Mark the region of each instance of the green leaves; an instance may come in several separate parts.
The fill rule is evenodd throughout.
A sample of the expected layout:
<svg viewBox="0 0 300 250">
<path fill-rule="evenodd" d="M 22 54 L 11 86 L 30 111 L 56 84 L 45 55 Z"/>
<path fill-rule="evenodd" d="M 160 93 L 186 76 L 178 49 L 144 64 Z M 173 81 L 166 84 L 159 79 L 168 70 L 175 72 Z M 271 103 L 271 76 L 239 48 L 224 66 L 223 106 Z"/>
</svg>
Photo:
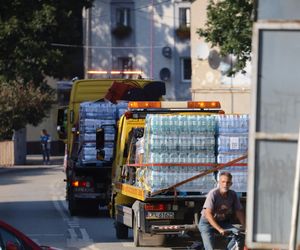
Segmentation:
<svg viewBox="0 0 300 250">
<path fill-rule="evenodd" d="M 66 78 L 72 79 L 75 76 L 83 77 L 82 55 L 83 51 L 81 46 L 82 42 L 82 8 L 86 6 L 91 6 L 93 0 L 66 0 L 62 1 L 44 0 L 2 0 L 0 7 L 0 118 L 0 139 L 8 138 L 12 135 L 12 131 L 25 127 L 27 124 L 38 125 L 47 114 L 50 109 L 53 98 L 53 91 L 50 87 L 46 85 L 44 80 L 46 76 L 50 76 L 61 79 Z M 73 44 L 78 45 L 78 48 L 68 48 L 55 46 L 52 44 Z"/>
<path fill-rule="evenodd" d="M 54 100 L 54 90 L 48 87 L 44 90 L 40 87 L 36 87 L 32 84 L 24 85 L 16 82 L 12 82 L 9 84 L 1 82 L 0 85 L 0 140 L 11 139 L 12 133 L 13 135 L 13 130 L 17 130 L 23 128 L 28 124 L 34 125 L 34 126 L 38 125 L 47 114 Z"/>
<path fill-rule="evenodd" d="M 253 0 L 222 0 L 218 1 L 210 0 L 207 10 L 207 21 L 204 29 L 199 28 L 197 32 L 199 36 L 204 37 L 206 42 L 210 42 L 212 46 L 218 46 L 220 49 L 220 55 L 225 56 L 231 54 L 235 55 L 237 58 L 237 62 L 228 74 L 228 75 L 232 75 L 242 70 L 246 65 L 246 61 L 251 59 L 250 53 L 251 53 L 252 24 L 253 22 L 251 18 L 253 9 Z"/>
</svg>

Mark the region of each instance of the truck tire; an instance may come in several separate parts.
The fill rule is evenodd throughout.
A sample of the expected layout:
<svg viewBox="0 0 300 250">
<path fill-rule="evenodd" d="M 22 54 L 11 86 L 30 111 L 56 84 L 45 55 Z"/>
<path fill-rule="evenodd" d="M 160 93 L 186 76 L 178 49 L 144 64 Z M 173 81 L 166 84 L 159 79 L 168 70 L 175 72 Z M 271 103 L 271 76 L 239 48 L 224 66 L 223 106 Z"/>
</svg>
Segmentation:
<svg viewBox="0 0 300 250">
<path fill-rule="evenodd" d="M 119 222 L 115 221 L 115 225 L 116 235 L 117 239 L 127 239 L 128 237 L 128 227 L 123 224 Z"/>
<path fill-rule="evenodd" d="M 79 215 L 78 214 L 78 209 L 76 207 L 76 203 L 74 199 L 69 199 L 68 206 L 70 215 L 73 216 Z"/>
<path fill-rule="evenodd" d="M 75 216 L 78 215 L 79 210 L 78 207 L 78 202 L 76 202 L 76 201 L 73 196 L 74 195 L 69 195 L 68 202 L 68 209 L 71 216 Z"/>
</svg>

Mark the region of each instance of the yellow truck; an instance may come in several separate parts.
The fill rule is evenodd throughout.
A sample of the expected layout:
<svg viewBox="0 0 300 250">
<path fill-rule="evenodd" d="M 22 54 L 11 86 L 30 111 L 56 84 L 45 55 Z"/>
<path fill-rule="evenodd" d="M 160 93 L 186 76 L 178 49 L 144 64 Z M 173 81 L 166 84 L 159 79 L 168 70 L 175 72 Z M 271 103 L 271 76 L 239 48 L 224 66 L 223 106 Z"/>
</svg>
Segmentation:
<svg viewBox="0 0 300 250">
<path fill-rule="evenodd" d="M 236 126 L 232 121 L 238 117 L 225 116 L 218 102 L 159 102 L 129 102 L 128 110 L 118 121 L 116 148 L 112 170 L 112 193 L 110 207 L 110 213 L 115 222 L 116 237 L 120 239 L 128 238 L 128 229 L 133 228 L 133 237 L 135 246 L 152 245 L 161 245 L 166 235 L 191 234 L 197 233 L 197 225 L 206 193 L 216 185 L 217 170 L 227 167 L 238 166 L 245 172 L 239 171 L 239 178 L 241 173 L 246 177 L 245 146 L 242 142 L 243 136 L 237 137 L 236 133 L 233 142 L 238 143 L 230 149 L 234 154 L 232 159 L 223 159 L 222 151 L 225 144 L 220 141 L 220 157 L 218 165 L 217 144 L 217 133 L 218 121 L 228 131 Z M 104 128 L 97 131 L 97 152 L 102 152 L 104 146 L 103 141 Z M 240 132 L 247 132 L 247 117 L 243 117 L 243 127 L 239 121 Z M 244 191 L 241 185 L 244 180 L 239 179 L 240 190 Z M 229 148 L 225 153 L 227 157 Z"/>
<path fill-rule="evenodd" d="M 58 112 L 58 122 L 57 126 L 60 139 L 64 140 L 66 148 L 66 195 L 70 214 L 73 215 L 83 210 L 87 210 L 97 212 L 100 206 L 107 206 L 110 197 L 111 175 L 112 159 L 113 159 L 115 144 L 116 125 L 118 118 L 117 111 L 120 111 L 118 101 L 121 100 L 158 99 L 165 94 L 165 87 L 163 82 L 152 81 L 143 79 L 86 79 L 75 81 L 72 86 L 70 97 L 69 106 L 60 108 Z M 106 158 L 99 160 L 96 156 L 96 150 L 95 146 L 96 136 L 96 129 L 101 126 L 105 126 L 106 130 L 111 129 L 106 136 Z M 126 109 L 127 105 L 125 101 Z"/>
</svg>

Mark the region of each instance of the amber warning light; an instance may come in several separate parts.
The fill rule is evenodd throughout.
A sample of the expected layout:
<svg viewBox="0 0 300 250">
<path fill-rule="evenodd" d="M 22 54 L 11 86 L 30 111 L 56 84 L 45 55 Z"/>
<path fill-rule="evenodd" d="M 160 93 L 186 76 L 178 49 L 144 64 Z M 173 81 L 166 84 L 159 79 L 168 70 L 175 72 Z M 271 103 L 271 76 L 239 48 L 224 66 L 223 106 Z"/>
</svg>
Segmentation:
<svg viewBox="0 0 300 250">
<path fill-rule="evenodd" d="M 220 102 L 216 101 L 205 101 L 199 102 L 192 101 L 188 102 L 188 108 L 197 108 L 204 109 L 206 108 L 217 109 L 221 108 Z"/>
<path fill-rule="evenodd" d="M 110 71 L 100 70 L 88 70 L 87 73 L 90 74 L 108 74 L 115 75 L 120 74 L 135 75 L 135 74 L 139 75 L 143 74 L 143 71 L 139 70 L 114 70 Z"/>
<path fill-rule="evenodd" d="M 161 108 L 161 102 L 156 102 L 154 101 L 150 102 L 152 101 L 146 102 L 141 101 L 139 102 L 129 102 L 128 106 L 130 109 L 134 109 L 149 108 Z"/>
</svg>

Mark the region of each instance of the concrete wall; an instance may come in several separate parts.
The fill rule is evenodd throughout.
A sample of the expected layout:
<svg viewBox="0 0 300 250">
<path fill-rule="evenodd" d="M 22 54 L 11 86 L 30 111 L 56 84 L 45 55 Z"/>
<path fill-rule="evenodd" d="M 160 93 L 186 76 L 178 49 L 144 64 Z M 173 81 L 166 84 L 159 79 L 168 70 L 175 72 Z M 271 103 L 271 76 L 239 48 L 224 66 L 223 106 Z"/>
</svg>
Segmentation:
<svg viewBox="0 0 300 250">
<path fill-rule="evenodd" d="M 210 66 L 208 57 L 202 57 L 207 53 L 207 54 L 213 50 L 218 51 L 218 48 L 213 48 L 208 44 L 196 33 L 197 29 L 204 27 L 206 20 L 206 10 L 208 2 L 207 0 L 197 0 L 192 3 L 191 12 L 191 47 L 192 69 L 192 84 L 191 91 L 193 100 L 215 100 L 220 101 L 222 107 L 226 113 L 250 113 L 250 99 L 251 67 L 250 62 L 247 67 L 247 75 L 238 74 L 234 77 L 227 77 L 221 73 L 222 66 L 215 69 Z"/>
</svg>

